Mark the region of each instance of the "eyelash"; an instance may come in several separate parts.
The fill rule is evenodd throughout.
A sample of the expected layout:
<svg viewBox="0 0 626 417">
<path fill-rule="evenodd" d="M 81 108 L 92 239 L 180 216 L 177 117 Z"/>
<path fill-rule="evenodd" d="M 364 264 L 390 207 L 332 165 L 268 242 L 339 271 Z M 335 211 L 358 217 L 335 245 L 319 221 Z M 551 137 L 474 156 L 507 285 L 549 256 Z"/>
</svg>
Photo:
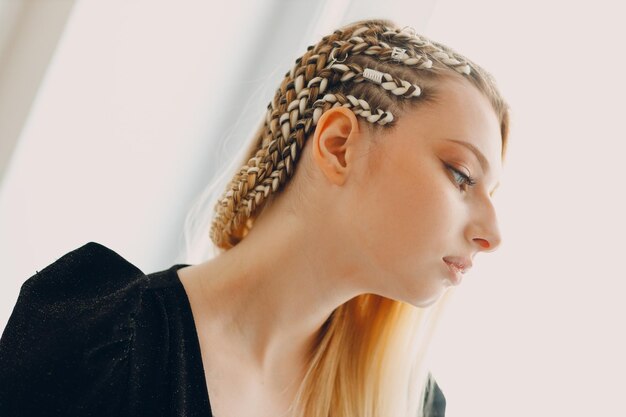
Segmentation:
<svg viewBox="0 0 626 417">
<path fill-rule="evenodd" d="M 463 183 L 459 184 L 457 181 L 457 184 L 458 188 L 462 189 L 463 185 L 469 186 L 470 187 L 475 185 L 476 181 L 473 177 L 466 175 L 462 172 L 458 170 L 450 165 L 445 166 L 453 172 L 461 176 L 463 180 Z"/>
</svg>

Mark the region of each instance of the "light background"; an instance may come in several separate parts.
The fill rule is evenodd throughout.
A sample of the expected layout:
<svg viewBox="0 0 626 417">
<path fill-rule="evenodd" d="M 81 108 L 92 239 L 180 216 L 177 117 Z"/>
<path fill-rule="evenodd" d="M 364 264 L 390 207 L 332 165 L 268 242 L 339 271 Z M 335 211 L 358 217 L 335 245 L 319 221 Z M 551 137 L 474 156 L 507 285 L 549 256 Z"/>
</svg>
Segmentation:
<svg viewBox="0 0 626 417">
<path fill-rule="evenodd" d="M 5 162 L 0 191 L 0 262 L 4 271 L 0 286 L 0 323 L 4 329 L 23 281 L 67 252 L 93 240 L 105 244 L 148 273 L 171 266 L 182 243 L 181 230 L 186 209 L 224 162 L 224 156 L 244 143 L 286 71 L 307 46 L 341 24 L 368 17 L 389 17 L 463 53 L 493 73 L 513 110 L 509 152 L 496 202 L 504 242 L 497 252 L 481 255 L 457 292 L 433 345 L 433 373 L 447 397 L 447 416 L 626 416 L 625 304 L 624 239 L 626 232 L 624 186 L 625 132 L 624 30 L 620 2 L 600 1 L 585 4 L 562 1 L 439 0 L 435 1 L 230 1 L 217 8 L 209 1 L 106 0 L 50 1 L 0 0 L 0 144 Z M 57 43 L 45 42 L 53 21 L 62 23 Z"/>
</svg>

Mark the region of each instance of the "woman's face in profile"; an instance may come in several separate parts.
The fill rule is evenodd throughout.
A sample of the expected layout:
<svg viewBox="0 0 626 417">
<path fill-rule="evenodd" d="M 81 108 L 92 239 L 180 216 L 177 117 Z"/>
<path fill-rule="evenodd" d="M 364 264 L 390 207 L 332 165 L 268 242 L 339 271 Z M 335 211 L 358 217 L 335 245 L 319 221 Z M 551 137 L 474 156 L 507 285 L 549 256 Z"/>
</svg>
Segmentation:
<svg viewBox="0 0 626 417">
<path fill-rule="evenodd" d="M 501 238 L 491 196 L 498 183 L 502 168 L 501 161 L 502 142 L 499 121 L 487 98 L 467 81 L 455 78 L 441 84 L 438 101 L 409 111 L 398 118 L 396 128 L 387 135 L 374 139 L 379 142 L 370 152 L 378 154 L 369 161 L 369 170 L 363 169 L 349 198 L 353 207 L 349 215 L 351 225 L 347 230 L 363 257 L 362 261 L 371 281 L 367 283 L 375 293 L 418 306 L 428 306 L 440 297 L 448 286 L 459 284 L 453 279 L 454 273 L 444 259 L 448 257 L 473 260 L 477 252 L 494 250 L 499 246 Z M 464 176 L 471 177 L 475 184 L 470 186 Z"/>
</svg>

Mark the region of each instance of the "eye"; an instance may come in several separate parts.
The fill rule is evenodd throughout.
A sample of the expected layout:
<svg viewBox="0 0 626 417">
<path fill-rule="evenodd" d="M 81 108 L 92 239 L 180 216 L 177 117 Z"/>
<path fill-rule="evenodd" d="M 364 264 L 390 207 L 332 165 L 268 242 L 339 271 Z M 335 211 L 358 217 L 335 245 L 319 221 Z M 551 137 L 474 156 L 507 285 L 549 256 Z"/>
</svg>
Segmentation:
<svg viewBox="0 0 626 417">
<path fill-rule="evenodd" d="M 450 165 L 445 165 L 453 174 L 455 178 L 455 181 L 458 187 L 459 188 L 464 191 L 467 191 L 467 187 L 470 187 L 476 184 L 475 179 L 467 175 Z"/>
</svg>

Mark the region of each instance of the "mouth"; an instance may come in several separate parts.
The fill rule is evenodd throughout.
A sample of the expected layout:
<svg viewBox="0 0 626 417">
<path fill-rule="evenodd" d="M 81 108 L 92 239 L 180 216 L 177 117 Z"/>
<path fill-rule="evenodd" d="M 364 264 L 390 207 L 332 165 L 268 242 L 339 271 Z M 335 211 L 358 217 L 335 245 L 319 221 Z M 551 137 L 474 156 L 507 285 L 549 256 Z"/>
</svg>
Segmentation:
<svg viewBox="0 0 626 417">
<path fill-rule="evenodd" d="M 463 274 L 464 273 L 472 267 L 472 262 L 470 258 L 457 257 L 453 257 L 452 256 L 448 257 L 443 257 L 444 262 L 445 262 L 452 265 L 459 270 L 461 270 Z"/>
<path fill-rule="evenodd" d="M 448 271 L 448 277 L 450 281 L 453 285 L 458 285 L 462 282 L 463 275 L 471 266 L 471 260 L 469 264 L 464 262 L 452 259 L 444 258 L 443 260 L 447 267 Z"/>
</svg>

